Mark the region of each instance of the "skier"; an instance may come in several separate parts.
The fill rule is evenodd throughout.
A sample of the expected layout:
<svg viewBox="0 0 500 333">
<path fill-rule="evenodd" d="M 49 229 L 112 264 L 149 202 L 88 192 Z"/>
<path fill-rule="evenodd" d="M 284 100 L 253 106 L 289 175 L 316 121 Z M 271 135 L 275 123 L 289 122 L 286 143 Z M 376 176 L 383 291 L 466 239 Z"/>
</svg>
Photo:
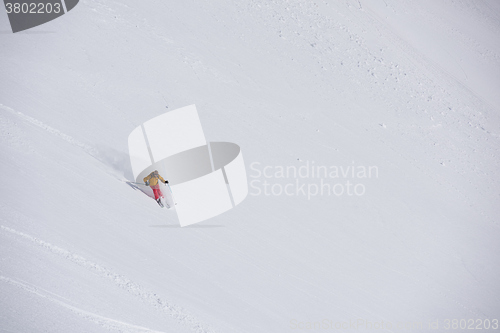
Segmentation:
<svg viewBox="0 0 500 333">
<path fill-rule="evenodd" d="M 162 193 L 158 182 L 161 181 L 165 184 L 169 184 L 168 180 L 164 180 L 159 174 L 157 170 L 155 170 L 143 179 L 146 185 L 151 187 L 155 196 L 155 199 L 160 206 L 163 206 L 161 202 L 161 198 L 164 198 L 163 193 Z"/>
</svg>

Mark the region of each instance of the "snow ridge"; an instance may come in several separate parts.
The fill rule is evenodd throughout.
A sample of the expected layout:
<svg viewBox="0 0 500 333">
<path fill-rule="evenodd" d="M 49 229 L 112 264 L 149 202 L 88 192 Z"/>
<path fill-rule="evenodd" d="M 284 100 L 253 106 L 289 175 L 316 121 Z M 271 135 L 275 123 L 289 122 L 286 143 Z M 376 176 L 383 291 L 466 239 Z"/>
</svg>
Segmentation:
<svg viewBox="0 0 500 333">
<path fill-rule="evenodd" d="M 82 317 L 99 325 L 109 330 L 114 330 L 132 332 L 157 333 L 161 333 L 161 331 L 152 330 L 147 328 L 131 324 L 116 320 L 83 310 L 62 301 L 54 297 L 49 296 L 41 291 L 40 288 L 32 286 L 17 280 L 0 275 L 0 280 L 8 283 L 24 290 L 46 299 L 74 312 Z M 62 298 L 61 296 L 57 295 L 55 296 Z M 46 291 L 48 293 L 54 294 L 53 293 Z"/>
<path fill-rule="evenodd" d="M 2 230 L 18 236 L 30 241 L 35 244 L 76 264 L 96 273 L 101 277 L 110 280 L 120 288 L 139 298 L 146 303 L 176 319 L 177 322 L 190 328 L 193 332 L 200 333 L 215 333 L 215 331 L 207 325 L 200 322 L 185 310 L 162 299 L 156 294 L 146 290 L 138 284 L 125 277 L 114 272 L 81 256 L 32 236 L 5 226 L 1 225 Z M 44 294 L 39 293 L 36 289 L 4 276 L 0 276 L 0 279 L 55 302 L 99 324 L 114 328 L 118 325 L 131 325 L 126 323 L 121 322 L 82 310 Z M 156 332 L 139 326 L 132 325 L 127 328 L 133 328 L 141 332 Z"/>
</svg>

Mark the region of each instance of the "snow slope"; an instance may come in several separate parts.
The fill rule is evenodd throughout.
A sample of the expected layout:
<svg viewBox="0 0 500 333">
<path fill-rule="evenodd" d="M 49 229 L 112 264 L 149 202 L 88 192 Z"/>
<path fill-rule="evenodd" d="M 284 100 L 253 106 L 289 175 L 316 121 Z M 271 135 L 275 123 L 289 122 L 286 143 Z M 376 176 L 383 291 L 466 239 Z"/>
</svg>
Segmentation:
<svg viewBox="0 0 500 333">
<path fill-rule="evenodd" d="M 71 12 L 56 20 L 22 33 L 11 34 L 5 11 L 0 10 L 0 106 L 2 191 L 0 205 L 0 330 L 10 332 L 278 332 L 322 330 L 317 324 L 360 322 L 379 323 L 381 331 L 430 332 L 428 324 L 437 320 L 442 331 L 447 319 L 499 320 L 499 178 L 500 5 L 496 0 L 442 1 L 351 0 L 339 1 L 226 1 L 204 2 L 83 0 Z M 246 200 L 229 212 L 192 227 L 179 228 L 174 211 L 161 210 L 152 199 L 126 182 L 133 180 L 127 154 L 127 137 L 132 129 L 154 116 L 195 102 L 208 141 L 231 141 L 241 146 L 252 188 Z M 324 181 L 361 183 L 367 189 L 363 195 L 255 195 L 263 180 L 281 187 L 289 183 L 318 184 L 322 179 L 268 178 L 256 175 L 265 168 L 315 166 L 377 166 L 378 177 L 330 179 Z M 387 323 L 409 325 L 405 328 L 387 327 Z M 341 331 L 360 330 L 352 325 Z"/>
</svg>

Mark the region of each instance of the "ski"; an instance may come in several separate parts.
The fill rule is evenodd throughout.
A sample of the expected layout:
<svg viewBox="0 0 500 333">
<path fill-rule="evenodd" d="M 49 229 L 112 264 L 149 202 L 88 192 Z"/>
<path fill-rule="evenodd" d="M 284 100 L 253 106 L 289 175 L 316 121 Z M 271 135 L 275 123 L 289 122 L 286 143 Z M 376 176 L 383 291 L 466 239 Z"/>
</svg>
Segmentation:
<svg viewBox="0 0 500 333">
<path fill-rule="evenodd" d="M 162 203 L 161 199 L 157 199 L 159 200 L 156 200 L 158 204 L 161 208 L 164 208 L 163 201 Z"/>
<path fill-rule="evenodd" d="M 140 185 L 147 186 L 145 183 L 132 182 L 128 181 L 128 183 Z"/>
</svg>

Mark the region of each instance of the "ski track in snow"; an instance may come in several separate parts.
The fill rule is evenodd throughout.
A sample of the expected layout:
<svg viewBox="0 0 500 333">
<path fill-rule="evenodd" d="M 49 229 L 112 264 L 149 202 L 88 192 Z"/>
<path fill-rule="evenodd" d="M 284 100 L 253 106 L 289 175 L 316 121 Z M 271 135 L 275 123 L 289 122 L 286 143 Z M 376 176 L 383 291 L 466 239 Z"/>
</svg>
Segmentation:
<svg viewBox="0 0 500 333">
<path fill-rule="evenodd" d="M 62 301 L 47 294 L 52 294 L 60 298 L 62 297 L 38 287 L 28 285 L 28 284 L 11 278 L 0 275 L 0 280 L 10 284 L 23 290 L 48 300 L 61 306 L 79 315 L 84 318 L 97 324 L 108 330 L 114 330 L 130 332 L 158 333 L 164 331 L 158 331 L 116 320 L 83 310 Z"/>
<path fill-rule="evenodd" d="M 0 108 L 14 115 L 27 122 L 44 130 L 48 133 L 53 135 L 67 142 L 68 143 L 81 149 L 86 153 L 97 160 L 102 163 L 107 167 L 106 172 L 118 180 L 123 182 L 127 181 L 120 177 L 113 172 L 109 170 L 109 166 L 107 164 L 100 156 L 98 149 L 95 148 L 76 139 L 71 136 L 64 133 L 59 130 L 52 127 L 30 116 L 26 115 L 21 112 L 15 110 L 5 105 L 0 103 Z"/>
<path fill-rule="evenodd" d="M 34 118 L 24 114 L 9 107 L 2 104 L 0 104 L 0 108 L 13 114 L 17 116 L 25 121 L 43 129 L 49 133 L 54 135 L 62 139 L 67 142 L 80 148 L 90 155 L 96 157 L 97 153 L 96 149 L 84 143 L 80 142 L 72 137 Z"/>
<path fill-rule="evenodd" d="M 142 287 L 124 276 L 117 274 L 110 270 L 100 265 L 90 261 L 81 256 L 32 236 L 5 226 L 1 225 L 1 229 L 31 242 L 76 264 L 96 273 L 101 277 L 110 280 L 120 288 L 125 290 L 132 295 L 139 297 L 142 301 L 174 318 L 179 323 L 190 328 L 193 332 L 202 333 L 216 333 L 213 329 L 208 327 L 197 320 L 183 309 L 164 300 L 154 293 L 147 291 Z M 23 283 L 4 276 L 0 275 L 0 279 L 25 290 L 52 301 L 73 311 L 84 317 L 105 327 L 119 330 L 125 328 L 129 331 L 133 328 L 135 332 L 158 332 L 146 328 L 125 323 L 88 312 L 70 305 L 55 298 L 40 292 L 37 288 L 31 287 Z"/>
</svg>

